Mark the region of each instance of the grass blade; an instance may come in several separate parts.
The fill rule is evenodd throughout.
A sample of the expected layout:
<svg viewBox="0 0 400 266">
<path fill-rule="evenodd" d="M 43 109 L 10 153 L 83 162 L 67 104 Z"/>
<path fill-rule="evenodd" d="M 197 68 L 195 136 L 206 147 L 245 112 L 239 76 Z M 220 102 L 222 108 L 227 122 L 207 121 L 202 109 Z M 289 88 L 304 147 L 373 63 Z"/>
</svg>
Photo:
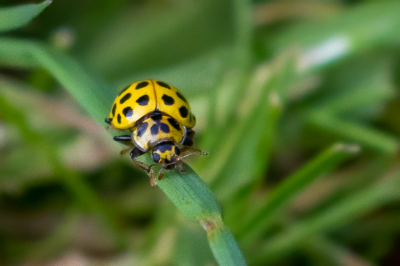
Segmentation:
<svg viewBox="0 0 400 266">
<path fill-rule="evenodd" d="M 56 78 L 88 112 L 99 124 L 104 124 L 104 119 L 108 114 L 112 101 L 115 96 L 115 91 L 104 83 L 89 76 L 85 70 L 75 61 L 71 58 L 58 52 L 52 51 L 47 47 L 37 42 L 22 40 L 11 38 L 0 38 L 0 60 L 19 66 L 40 66 L 47 70 L 50 74 Z"/>
<path fill-rule="evenodd" d="M 367 147 L 375 150 L 379 152 L 390 154 L 394 154 L 398 151 L 399 147 L 399 142 L 396 138 L 389 135 L 376 130 L 372 128 L 366 127 L 350 121 L 346 121 L 336 117 L 328 113 L 322 112 L 316 112 L 308 117 L 310 123 L 315 125 L 323 129 L 336 134 L 344 137 L 350 140 L 355 141 L 360 144 Z"/>
<path fill-rule="evenodd" d="M 29 4 L 7 7 L 0 8 L 0 32 L 9 31 L 23 26 L 28 23 L 34 18 L 42 12 L 45 8 L 51 4 L 52 0 L 47 0 L 39 4 Z"/>
<path fill-rule="evenodd" d="M 350 196 L 345 198 L 333 206 L 325 210 L 320 214 L 315 217 L 308 219 L 290 227 L 287 231 L 275 237 L 263 245 L 260 249 L 259 256 L 255 257 L 252 262 L 266 262 L 293 250 L 300 243 L 319 233 L 328 232 L 365 214 L 387 203 L 391 202 L 400 198 L 399 190 L 400 186 L 400 176 L 397 171 L 395 175 L 369 187 L 361 190 Z"/>
<path fill-rule="evenodd" d="M 240 238 L 252 239 L 261 231 L 265 230 L 266 225 L 269 218 L 274 212 L 278 210 L 281 206 L 322 174 L 327 172 L 344 160 L 360 150 L 358 146 L 351 146 L 338 143 L 329 148 L 323 152 L 313 160 L 300 169 L 296 173 L 289 177 L 282 183 L 270 194 L 266 203 L 242 228 L 237 236 Z"/>
<path fill-rule="evenodd" d="M 293 42 L 302 49 L 302 54 L 300 58 L 299 65 L 300 69 L 306 72 L 313 71 L 352 54 L 358 53 L 380 45 L 387 44 L 393 45 L 400 37 L 398 29 L 400 26 L 400 16 L 398 16 L 398 10 L 400 10 L 400 3 L 396 1 L 390 2 L 364 4 L 352 9 L 348 9 L 327 20 L 322 23 L 312 23 L 308 22 L 300 24 L 285 32 L 272 41 L 268 39 L 268 47 L 272 42 L 272 47 L 276 52 L 286 50 L 289 46 L 293 46 Z"/>
<path fill-rule="evenodd" d="M 54 176 L 60 177 L 63 184 L 72 195 L 75 196 L 80 206 L 84 209 L 90 210 L 97 215 L 106 227 L 104 228 L 110 228 L 115 238 L 116 243 L 115 244 L 120 246 L 124 245 L 124 238 L 120 230 L 119 224 L 115 218 L 101 202 L 95 193 L 84 181 L 81 175 L 65 168 L 62 164 L 59 154 L 54 148 L 56 145 L 45 135 L 34 131 L 26 120 L 24 114 L 18 109 L 14 107 L 4 98 L 0 94 L 0 109 L 1 117 L 11 124 L 15 124 L 20 130 L 24 139 L 28 145 L 34 146 L 43 151 L 47 155 L 46 160 L 51 163 Z"/>
<path fill-rule="evenodd" d="M 165 172 L 165 176 L 162 180 L 158 181 L 158 185 L 184 216 L 199 222 L 207 232 L 208 241 L 215 258 L 220 265 L 247 265 L 239 247 L 230 231 L 222 221 L 220 206 L 215 196 L 203 181 L 189 166 L 185 165 L 186 174 L 182 174 L 172 171 Z M 147 155 L 145 159 L 149 164 L 151 159 Z"/>
</svg>

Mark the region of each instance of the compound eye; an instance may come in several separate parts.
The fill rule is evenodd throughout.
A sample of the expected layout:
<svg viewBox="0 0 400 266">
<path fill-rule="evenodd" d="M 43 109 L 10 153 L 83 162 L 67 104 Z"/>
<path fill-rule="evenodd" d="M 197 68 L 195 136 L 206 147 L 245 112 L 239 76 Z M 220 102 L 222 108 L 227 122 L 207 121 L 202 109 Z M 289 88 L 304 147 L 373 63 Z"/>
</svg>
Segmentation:
<svg viewBox="0 0 400 266">
<path fill-rule="evenodd" d="M 159 162 L 161 158 L 159 154 L 157 153 L 153 153 L 153 161 L 157 163 Z"/>
</svg>

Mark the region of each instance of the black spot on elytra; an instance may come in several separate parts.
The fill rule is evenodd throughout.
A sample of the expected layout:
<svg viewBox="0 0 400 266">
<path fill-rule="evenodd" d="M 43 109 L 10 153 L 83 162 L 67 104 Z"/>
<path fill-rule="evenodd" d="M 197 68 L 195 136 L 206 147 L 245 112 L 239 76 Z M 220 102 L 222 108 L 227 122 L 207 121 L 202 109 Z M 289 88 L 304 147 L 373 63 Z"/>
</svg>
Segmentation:
<svg viewBox="0 0 400 266">
<path fill-rule="evenodd" d="M 159 128 L 157 124 L 154 124 L 150 129 L 152 135 L 157 135 L 159 132 Z"/>
<path fill-rule="evenodd" d="M 125 108 L 124 108 L 122 112 L 127 119 L 130 119 L 132 116 L 133 115 L 133 111 L 131 107 L 127 107 Z"/>
<path fill-rule="evenodd" d="M 181 129 L 179 124 L 176 120 L 172 118 L 168 118 L 168 121 L 171 125 L 173 127 L 177 130 L 180 131 Z"/>
<path fill-rule="evenodd" d="M 117 119 L 117 120 L 120 125 L 121 121 L 121 116 L 122 115 L 118 114 Z"/>
<path fill-rule="evenodd" d="M 122 104 L 126 102 L 131 96 L 131 93 L 128 93 L 124 95 L 120 100 L 120 104 Z"/>
<path fill-rule="evenodd" d="M 161 131 L 163 131 L 165 133 L 169 133 L 170 131 L 170 129 L 168 125 L 164 123 L 161 123 L 160 127 Z"/>
<path fill-rule="evenodd" d="M 185 102 L 187 102 L 186 98 L 179 92 L 176 92 L 177 96 Z"/>
<path fill-rule="evenodd" d="M 129 85 L 125 87 L 119 94 L 119 96 L 123 94 L 125 91 L 129 89 L 131 85 Z"/>
<path fill-rule="evenodd" d="M 148 127 L 148 123 L 146 122 L 142 124 L 142 126 L 141 124 L 137 130 L 137 136 L 140 137 L 144 134 Z"/>
<path fill-rule="evenodd" d="M 157 153 L 153 153 L 153 161 L 157 163 L 159 162 L 161 158 L 159 154 Z"/>
<path fill-rule="evenodd" d="M 137 84 L 135 89 L 138 90 L 145 87 L 150 83 L 146 81 L 142 81 L 144 82 L 141 82 Z"/>
<path fill-rule="evenodd" d="M 116 105 L 115 102 L 112 108 L 112 114 L 114 118 L 116 110 Z"/>
<path fill-rule="evenodd" d="M 148 95 L 144 95 L 142 96 L 136 100 L 137 103 L 142 106 L 146 106 L 148 104 L 149 100 L 149 96 Z"/>
<path fill-rule="evenodd" d="M 156 81 L 158 85 L 159 85 L 163 87 L 169 89 L 171 89 L 171 87 L 167 84 L 161 81 Z"/>
<path fill-rule="evenodd" d="M 188 115 L 188 109 L 184 106 L 183 106 L 179 108 L 180 115 L 184 118 L 186 118 Z"/>
<path fill-rule="evenodd" d="M 169 106 L 173 105 L 175 101 L 174 100 L 173 98 L 165 94 L 162 96 L 162 100 L 164 101 L 165 105 L 169 105 Z"/>
</svg>

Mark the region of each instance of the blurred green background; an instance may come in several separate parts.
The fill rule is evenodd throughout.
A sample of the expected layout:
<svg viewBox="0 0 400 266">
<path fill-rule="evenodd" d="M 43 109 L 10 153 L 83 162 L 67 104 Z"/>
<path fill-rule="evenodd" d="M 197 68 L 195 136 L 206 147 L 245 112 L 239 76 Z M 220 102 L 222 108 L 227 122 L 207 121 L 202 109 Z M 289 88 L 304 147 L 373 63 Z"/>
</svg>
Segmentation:
<svg viewBox="0 0 400 266">
<path fill-rule="evenodd" d="M 77 1 L 55 0 L 41 14 L 24 27 L 0 34 L 0 265 L 173 265 L 216 265 L 201 226 L 183 217 L 159 188 L 151 188 L 147 175 L 132 166 L 127 156 L 119 156 L 120 145 L 114 143 L 102 120 L 109 112 L 93 111 L 96 121 L 84 110 L 97 100 L 96 91 L 92 92 L 93 98 L 74 98 L 64 89 L 75 77 L 90 77 L 100 84 L 108 84 L 109 107 L 120 90 L 130 83 L 146 78 L 162 80 L 179 88 L 188 99 L 197 118 L 195 146 L 210 153 L 209 157 L 192 159 L 188 162 L 209 186 L 221 203 L 225 223 L 231 230 L 250 265 L 400 265 L 400 162 L 398 154 L 398 138 L 400 131 L 400 2 L 376 0 L 265 1 L 221 0 L 153 0 Z M 83 67 L 68 76 L 62 67 L 69 64 L 69 59 Z M 33 2 L 22 0 L 0 0 L 1 7 Z M 77 84 L 74 96 L 82 94 L 86 84 Z"/>
</svg>

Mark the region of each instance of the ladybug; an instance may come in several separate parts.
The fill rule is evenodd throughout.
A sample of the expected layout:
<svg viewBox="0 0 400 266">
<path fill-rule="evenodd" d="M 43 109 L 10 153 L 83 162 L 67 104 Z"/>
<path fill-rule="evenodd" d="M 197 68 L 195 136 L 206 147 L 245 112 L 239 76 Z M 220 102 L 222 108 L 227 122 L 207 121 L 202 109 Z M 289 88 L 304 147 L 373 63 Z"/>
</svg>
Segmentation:
<svg viewBox="0 0 400 266">
<path fill-rule="evenodd" d="M 192 128 L 196 125 L 196 117 L 191 113 L 190 106 L 187 100 L 178 89 L 164 82 L 155 80 L 144 80 L 132 84 L 126 87 L 117 97 L 114 102 L 109 117 L 104 120 L 113 130 L 130 130 L 130 135 L 115 136 L 114 140 L 128 146 L 122 153 L 129 151 L 133 162 L 137 166 L 145 170 L 150 176 L 152 186 L 156 186 L 156 179 L 152 167 L 157 164 L 161 164 L 161 169 L 156 178 L 161 179 L 165 170 L 169 170 L 177 168 L 180 172 L 184 172 L 182 159 L 192 155 L 208 155 L 206 152 L 193 148 L 193 139 L 195 133 Z M 152 158 L 155 163 L 149 166 L 135 159 L 148 151 L 152 151 Z"/>
</svg>

